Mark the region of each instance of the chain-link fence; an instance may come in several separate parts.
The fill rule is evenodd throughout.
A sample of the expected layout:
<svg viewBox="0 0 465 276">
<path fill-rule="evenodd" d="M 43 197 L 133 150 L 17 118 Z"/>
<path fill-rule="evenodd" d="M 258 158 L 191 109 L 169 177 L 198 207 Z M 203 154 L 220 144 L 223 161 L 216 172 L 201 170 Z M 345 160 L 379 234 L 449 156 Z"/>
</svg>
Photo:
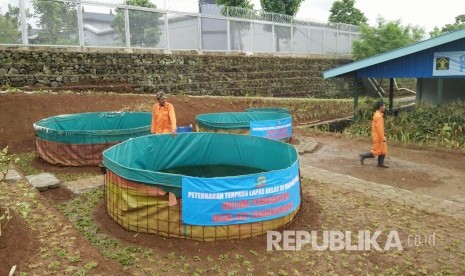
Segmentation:
<svg viewBox="0 0 465 276">
<path fill-rule="evenodd" d="M 274 53 L 329 54 L 351 54 L 353 41 L 359 36 L 359 30 L 357 26 L 342 24 L 328 24 L 296 19 L 290 16 L 254 10 L 222 6 L 190 0 L 150 0 L 148 7 L 131 6 L 132 0 L 2 0 L 0 4 L 0 44 L 27 45 L 46 45 L 55 46 L 59 45 L 101 47 L 147 48 L 181 50 L 228 51 Z"/>
</svg>

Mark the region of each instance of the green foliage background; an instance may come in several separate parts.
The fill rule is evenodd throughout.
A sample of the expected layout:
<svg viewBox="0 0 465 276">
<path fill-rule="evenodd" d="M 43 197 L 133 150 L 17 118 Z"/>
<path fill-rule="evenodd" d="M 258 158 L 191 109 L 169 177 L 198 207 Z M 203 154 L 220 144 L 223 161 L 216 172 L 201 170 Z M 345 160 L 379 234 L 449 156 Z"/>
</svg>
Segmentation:
<svg viewBox="0 0 465 276">
<path fill-rule="evenodd" d="M 38 18 L 37 26 L 41 28 L 39 32 L 39 44 L 56 45 L 74 45 L 78 44 L 78 28 L 76 7 L 74 3 L 66 2 L 60 2 L 37 0 L 33 0 L 32 4 L 34 12 L 34 16 Z"/>
<path fill-rule="evenodd" d="M 161 30 L 159 26 L 159 21 L 162 15 L 161 13 L 133 10 L 129 10 L 129 25 L 131 46 L 150 47 L 157 47 L 161 36 Z M 124 46 L 125 42 L 126 44 L 124 9 L 118 8 L 116 11 L 116 16 L 110 26 L 119 34 Z M 123 3 L 126 5 L 143 7 L 157 9 L 156 5 L 148 0 L 127 0 Z"/>
<path fill-rule="evenodd" d="M 332 23 L 342 23 L 355 25 L 366 24 L 368 19 L 365 16 L 363 12 L 358 9 L 354 7 L 356 0 L 339 0 L 334 2 L 330 10 L 330 15 L 328 21 Z"/>
<path fill-rule="evenodd" d="M 440 106 L 434 106 L 423 103 L 418 104 L 409 111 L 402 111 L 396 116 L 385 116 L 385 133 L 389 140 L 394 140 L 411 143 L 449 148 L 459 148 L 465 151 L 465 102 L 461 101 L 455 101 L 446 105 Z M 358 107 L 356 111 L 356 122 L 344 131 L 348 134 L 369 137 L 371 134 L 371 122 L 373 114 L 373 106 L 376 100 L 368 99 Z"/>
<path fill-rule="evenodd" d="M 437 27 L 436 26 L 432 32 L 430 32 L 430 36 L 433 37 L 444 34 L 445 33 L 456 31 L 465 28 L 465 14 L 462 14 L 455 17 L 455 22 L 451 24 L 447 24 L 440 29 Z"/>
<path fill-rule="evenodd" d="M 369 26 L 364 24 L 360 25 L 361 29 L 361 36 L 359 40 L 354 41 L 353 48 L 353 54 L 356 60 L 367 58 L 379 54 L 402 47 L 409 45 L 422 39 L 425 33 L 424 29 L 419 27 L 410 25 L 404 26 L 402 25 L 400 20 L 392 21 L 386 21 L 381 17 L 377 19 L 377 26 Z"/>
<path fill-rule="evenodd" d="M 19 8 L 8 4 L 8 10 L 3 14 L 0 8 L 0 44 L 14 44 L 19 43 L 19 38 L 21 37 L 20 24 L 20 13 Z"/>
</svg>

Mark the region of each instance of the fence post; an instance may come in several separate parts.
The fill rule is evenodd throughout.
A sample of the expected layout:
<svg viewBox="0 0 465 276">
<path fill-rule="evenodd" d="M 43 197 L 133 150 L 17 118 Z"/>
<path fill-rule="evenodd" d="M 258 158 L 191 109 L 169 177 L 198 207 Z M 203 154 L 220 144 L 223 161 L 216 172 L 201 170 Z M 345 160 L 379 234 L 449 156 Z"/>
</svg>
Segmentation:
<svg viewBox="0 0 465 276">
<path fill-rule="evenodd" d="M 323 29 L 323 37 L 322 50 L 322 54 L 325 54 L 325 50 L 326 38 L 326 31 L 327 30 Z"/>
<path fill-rule="evenodd" d="M 225 19 L 227 20 L 227 49 L 229 53 L 231 50 L 231 40 L 230 36 L 231 32 L 230 28 L 231 28 L 230 24 L 230 20 L 229 19 Z"/>
<path fill-rule="evenodd" d="M 251 31 L 251 51 L 253 54 L 254 50 L 254 22 L 252 21 L 250 21 Z"/>
<path fill-rule="evenodd" d="M 272 53 L 275 53 L 276 52 L 275 37 L 275 27 L 273 23 L 272 26 Z"/>
<path fill-rule="evenodd" d="M 82 5 L 81 0 L 79 0 L 77 4 L 76 3 L 77 9 L 77 18 L 78 28 L 79 44 L 82 48 L 84 45 L 84 37 L 83 22 Z"/>
<path fill-rule="evenodd" d="M 291 53 L 294 53 L 294 20 L 292 16 L 291 19 L 291 29 L 290 27 L 291 35 L 291 44 L 290 49 L 289 49 Z"/>
<path fill-rule="evenodd" d="M 168 14 L 169 13 L 165 12 L 164 17 L 165 33 L 165 47 L 166 49 L 170 49 L 169 36 L 169 35 L 168 16 L 167 18 Z"/>
<path fill-rule="evenodd" d="M 290 27 L 291 35 L 291 42 L 290 49 L 289 49 L 291 53 L 294 53 L 294 34 L 293 36 L 294 32 L 294 27 L 292 26 Z"/>
<path fill-rule="evenodd" d="M 197 18 L 198 18 L 198 50 L 201 51 L 203 50 L 202 37 L 202 16 L 200 13 Z"/>
<path fill-rule="evenodd" d="M 349 54 L 352 54 L 352 43 L 353 45 L 352 37 L 352 33 L 349 33 Z"/>
<path fill-rule="evenodd" d="M 125 27 L 125 33 L 126 43 L 126 47 L 129 48 L 131 47 L 130 38 L 130 34 L 129 17 L 129 11 L 127 7 L 125 8 L 124 9 Z"/>
<path fill-rule="evenodd" d="M 24 0 L 20 0 L 19 4 L 20 6 L 21 25 L 22 40 L 22 44 L 24 45 L 28 45 L 28 36 L 26 16 L 25 5 Z"/>
<path fill-rule="evenodd" d="M 307 52 L 310 53 L 311 53 L 311 30 L 309 26 L 307 29 Z"/>
</svg>

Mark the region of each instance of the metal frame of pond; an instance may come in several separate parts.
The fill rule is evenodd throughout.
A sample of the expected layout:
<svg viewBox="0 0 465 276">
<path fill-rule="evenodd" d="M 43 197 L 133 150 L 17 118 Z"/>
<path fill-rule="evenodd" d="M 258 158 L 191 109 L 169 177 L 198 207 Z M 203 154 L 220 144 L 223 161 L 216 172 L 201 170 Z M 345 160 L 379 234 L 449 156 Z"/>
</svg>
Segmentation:
<svg viewBox="0 0 465 276">
<path fill-rule="evenodd" d="M 299 213 L 302 202 L 301 178 L 297 150 L 293 146 L 266 138 L 224 133 L 181 133 L 174 139 L 169 135 L 149 135 L 128 140 L 110 148 L 103 153 L 104 159 L 103 163 L 105 204 L 109 216 L 126 230 L 159 235 L 167 237 L 205 241 L 232 239 L 242 239 L 264 234 L 268 231 L 277 229 L 293 221 Z M 260 173 L 244 174 L 218 177 L 210 175 L 205 176 L 167 173 L 167 169 L 185 166 L 222 166 L 224 170 L 228 167 L 241 166 L 261 169 Z M 223 151 L 227 147 L 231 147 L 230 151 Z M 153 146 L 160 144 L 164 147 Z"/>
<path fill-rule="evenodd" d="M 174 206 L 158 207 L 161 205 L 166 205 L 167 201 L 166 196 L 163 198 L 159 196 L 151 197 L 157 202 L 154 204 L 156 207 L 155 213 L 159 214 L 164 208 L 167 215 L 165 220 L 158 215 L 154 218 L 152 215 L 151 217 L 147 207 L 143 215 L 146 217 L 146 223 L 147 227 L 138 224 L 135 226 L 130 224 L 128 220 L 124 221 L 116 215 L 123 206 L 120 201 L 115 205 L 115 201 L 111 200 L 112 186 L 116 184 L 110 180 L 117 175 L 103 167 L 102 172 L 104 176 L 104 201 L 107 211 L 111 218 L 124 228 L 124 229 L 137 232 L 155 234 L 163 237 L 187 239 L 201 241 L 214 241 L 223 240 L 244 239 L 265 234 L 268 231 L 287 226 L 295 220 L 299 215 L 301 211 L 301 206 L 294 211 L 282 217 L 266 221 L 242 224 L 237 224 L 218 226 L 202 226 L 186 224 L 182 223 L 181 216 L 181 209 L 178 204 Z M 120 198 L 130 193 L 129 185 L 125 188 L 121 188 L 116 196 Z M 149 227 L 149 220 L 155 220 L 156 228 Z M 139 202 L 135 200 L 136 210 L 144 204 L 139 205 Z M 148 205 L 149 197 L 145 195 L 146 201 L 146 205 Z M 139 198 L 145 197 L 143 194 L 138 194 Z M 174 228 L 178 228 L 178 231 L 170 231 Z M 150 187 L 146 186 L 147 192 Z M 300 191 L 302 195 L 302 189 L 300 186 Z M 162 225 L 166 226 L 165 230 Z M 299 173 L 299 180 L 301 178 Z"/>
</svg>

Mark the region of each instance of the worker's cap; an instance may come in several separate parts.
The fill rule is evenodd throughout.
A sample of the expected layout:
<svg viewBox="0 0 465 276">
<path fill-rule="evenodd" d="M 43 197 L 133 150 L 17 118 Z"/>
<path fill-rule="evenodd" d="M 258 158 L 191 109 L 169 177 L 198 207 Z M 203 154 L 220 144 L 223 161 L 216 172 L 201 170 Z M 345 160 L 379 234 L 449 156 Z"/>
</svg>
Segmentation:
<svg viewBox="0 0 465 276">
<path fill-rule="evenodd" d="M 158 92 L 157 95 L 157 99 L 166 99 L 167 98 L 164 92 Z"/>
</svg>

